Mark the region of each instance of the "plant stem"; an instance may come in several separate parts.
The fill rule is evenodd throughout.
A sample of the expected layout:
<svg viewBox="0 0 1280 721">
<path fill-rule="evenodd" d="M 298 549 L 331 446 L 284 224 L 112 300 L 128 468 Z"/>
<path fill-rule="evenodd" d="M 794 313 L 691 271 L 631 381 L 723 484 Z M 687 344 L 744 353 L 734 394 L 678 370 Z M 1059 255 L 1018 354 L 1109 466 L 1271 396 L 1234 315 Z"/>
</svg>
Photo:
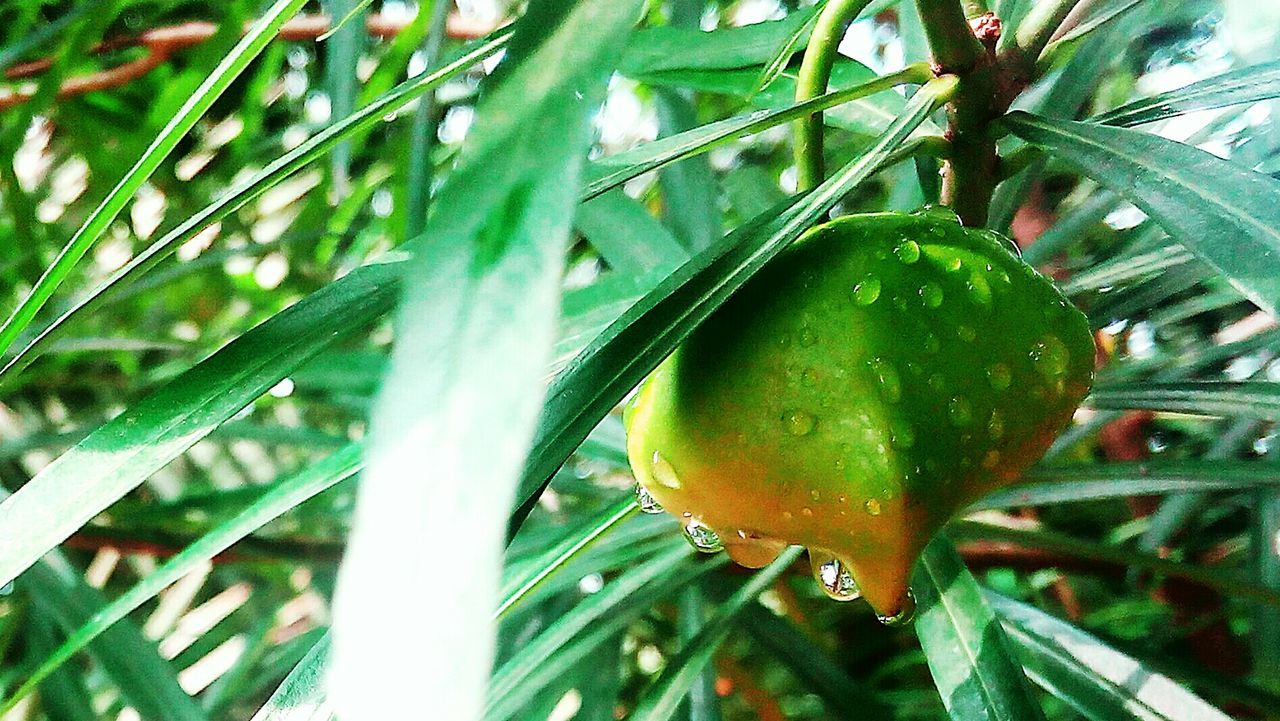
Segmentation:
<svg viewBox="0 0 1280 721">
<path fill-rule="evenodd" d="M 948 122 L 947 136 L 951 142 L 950 156 L 946 164 L 940 200 L 954 209 L 966 226 L 981 227 L 987 220 L 991 198 L 998 179 L 999 165 L 994 138 L 990 130 L 991 123 L 1003 112 L 1005 103 L 998 97 L 997 68 L 994 55 L 994 37 L 986 44 L 975 35 L 958 0 L 916 0 L 933 58 L 936 73 L 950 73 L 959 77 L 959 87 L 954 98 L 947 108 Z"/>
<path fill-rule="evenodd" d="M 796 84 L 796 101 L 801 102 L 825 94 L 836 57 L 839 43 L 850 23 L 869 4 L 870 0 L 831 0 L 822 9 L 816 21 L 803 57 Z M 800 191 L 808 190 L 821 183 L 824 177 L 823 144 L 823 120 L 820 112 L 796 121 L 794 150 L 797 169 L 797 186 Z"/>
<path fill-rule="evenodd" d="M 1013 45 L 1027 61 L 1034 63 L 1059 28 L 1080 0 L 1047 0 L 1034 5 L 1023 20 L 1011 38 Z M 1008 39 L 1002 45 L 1002 51 L 1008 45 Z"/>
</svg>

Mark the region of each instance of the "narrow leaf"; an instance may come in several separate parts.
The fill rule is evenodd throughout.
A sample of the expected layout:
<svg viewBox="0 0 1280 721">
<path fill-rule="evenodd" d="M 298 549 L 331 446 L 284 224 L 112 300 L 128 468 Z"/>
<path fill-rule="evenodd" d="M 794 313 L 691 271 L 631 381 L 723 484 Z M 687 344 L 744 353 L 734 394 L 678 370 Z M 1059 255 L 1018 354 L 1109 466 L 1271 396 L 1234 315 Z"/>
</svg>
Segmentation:
<svg viewBox="0 0 1280 721">
<path fill-rule="evenodd" d="M 1273 421 L 1280 420 L 1280 383 L 1264 381 L 1188 381 L 1184 382 L 1148 382 L 1104 385 L 1095 389 L 1087 401 L 1088 405 L 1099 409 L 1164 411 L 1223 417 L 1243 416 Z"/>
<path fill-rule="evenodd" d="M 1019 138 L 1043 146 L 1145 211 L 1175 239 L 1221 273 L 1228 281 L 1262 309 L 1275 316 L 1280 295 L 1280 181 L 1186 145 L 1135 130 L 1051 119 L 1014 111 L 1003 121 Z"/>
<path fill-rule="evenodd" d="M 611 66 L 640 14 L 642 0 L 535 0 L 518 21 L 503 62 L 483 86 L 474 122 L 460 152 L 458 165 L 442 187 L 417 252 L 404 270 L 406 282 L 397 316 L 395 348 L 372 415 L 366 467 L 359 492 L 354 525 L 335 596 L 333 663 L 329 681 L 334 702 L 345 721 L 394 718 L 427 697 L 435 717 L 478 719 L 493 653 L 492 609 L 497 603 L 505 525 L 545 388 L 542 381 L 554 344 L 560 284 L 580 177 L 591 138 L 591 116 L 604 94 Z M 418 664 L 386 665 L 388 649 L 402 645 L 419 649 Z M 440 579 L 450 579 L 450 593 L 439 593 Z"/>
<path fill-rule="evenodd" d="M 919 608 L 915 628 L 926 655 L 932 676 L 950 717 L 956 721 L 1008 720 L 1025 721 L 1045 718 L 1028 685 L 1022 667 L 1000 625 L 984 598 L 981 588 L 960 559 L 950 541 L 940 537 L 931 542 L 919 560 L 912 587 L 918 596 Z"/>
<path fill-rule="evenodd" d="M 1120 127 L 1128 127 L 1157 121 L 1199 110 L 1218 108 L 1280 97 L 1280 61 L 1270 61 L 1232 70 L 1173 90 L 1135 101 L 1093 117 L 1090 121 Z"/>
<path fill-rule="evenodd" d="M 0 354 L 4 353 L 71 272 L 73 268 L 109 227 L 135 193 L 167 157 L 187 133 L 249 64 L 275 36 L 281 26 L 305 4 L 305 0 L 277 0 L 195 90 L 129 170 L 79 228 L 38 281 L 32 290 L 0 329 Z"/>
</svg>

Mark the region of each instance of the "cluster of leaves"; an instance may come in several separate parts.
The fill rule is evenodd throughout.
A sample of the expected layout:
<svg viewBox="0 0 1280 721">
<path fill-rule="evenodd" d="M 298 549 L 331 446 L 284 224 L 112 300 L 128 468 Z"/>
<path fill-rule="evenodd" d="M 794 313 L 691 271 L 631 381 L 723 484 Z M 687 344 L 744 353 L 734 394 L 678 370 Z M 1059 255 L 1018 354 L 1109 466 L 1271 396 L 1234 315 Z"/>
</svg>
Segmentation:
<svg viewBox="0 0 1280 721">
<path fill-rule="evenodd" d="M 753 575 L 689 550 L 669 520 L 635 515 L 616 405 L 693 327 L 804 229 L 832 212 L 912 208 L 935 201 L 945 80 L 900 93 L 930 54 L 914 3 L 875 1 L 854 25 L 826 96 L 795 104 L 796 65 L 816 10 L 808 2 L 548 0 L 492 9 L 516 22 L 470 42 L 448 38 L 445 3 L 277 2 L 30 2 L 1 7 L 0 68 L 47 56 L 50 66 L 8 90 L 32 95 L 0 112 L 0 248 L 6 322 L 0 331 L 0 587 L 0 715 L 34 719 L 163 718 L 386 718 L 415 709 L 448 719 L 787 718 L 1216 719 L 1280 709 L 1280 501 L 1269 462 L 1279 410 L 1273 318 L 1280 295 L 1280 182 L 1276 181 L 1277 18 L 1248 0 L 1084 0 L 1038 61 L 1035 80 L 1000 124 L 1007 176 L 996 190 L 989 226 L 1014 235 L 1091 317 L 1106 356 L 1087 408 L 1023 486 L 986 498 L 925 554 L 915 581 L 922 612 L 913 628 L 883 629 L 862 604 L 831 604 L 793 566 L 795 552 Z M 99 41 L 208 20 L 219 29 L 132 82 L 59 95 L 62 83 L 138 59 L 140 47 Z M 797 195 L 785 124 L 825 108 L 829 180 Z M 298 11 L 352 18 L 321 41 L 272 41 Z M 1005 36 L 1074 2 L 1000 0 Z M 372 41 L 361 26 L 368 12 L 408 16 L 393 39 Z"/>
</svg>

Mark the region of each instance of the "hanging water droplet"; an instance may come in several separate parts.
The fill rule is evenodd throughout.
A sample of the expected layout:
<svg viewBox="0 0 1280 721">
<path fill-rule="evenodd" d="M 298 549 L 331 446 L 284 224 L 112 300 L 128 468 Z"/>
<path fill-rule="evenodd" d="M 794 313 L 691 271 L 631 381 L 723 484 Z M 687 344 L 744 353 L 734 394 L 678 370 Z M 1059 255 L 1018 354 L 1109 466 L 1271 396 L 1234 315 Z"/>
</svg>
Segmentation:
<svg viewBox="0 0 1280 721">
<path fill-rule="evenodd" d="M 635 488 L 637 499 L 637 505 L 642 513 L 651 514 L 658 514 L 664 511 L 663 507 L 642 484 L 637 484 Z"/>
<path fill-rule="evenodd" d="M 921 253 L 919 245 L 913 240 L 906 240 L 895 248 L 894 253 L 901 262 L 908 265 L 913 264 L 919 260 Z"/>
<path fill-rule="evenodd" d="M 941 288 L 932 282 L 928 282 L 921 286 L 919 293 L 926 307 L 931 308 L 938 308 L 942 303 L 944 298 L 944 294 Z"/>
<path fill-rule="evenodd" d="M 816 419 L 810 414 L 802 410 L 793 410 L 784 414 L 783 420 L 787 430 L 791 434 L 797 436 L 803 436 L 812 432 L 816 425 Z"/>
<path fill-rule="evenodd" d="M 1004 390 L 1010 387 L 1012 381 L 1011 372 L 1008 366 L 1002 363 L 995 363 L 987 368 L 987 374 L 991 387 L 997 390 Z"/>
<path fill-rule="evenodd" d="M 878 298 L 881 291 L 881 283 L 879 278 L 873 275 L 869 275 L 854 286 L 853 291 L 855 303 L 862 306 L 868 306 L 874 303 Z"/>
<path fill-rule="evenodd" d="M 872 516 L 876 516 L 880 515 L 882 508 L 881 503 L 876 499 L 872 498 L 865 501 L 864 506 L 866 513 Z"/>
<path fill-rule="evenodd" d="M 704 553 L 715 553 L 723 550 L 723 545 L 719 536 L 714 530 L 693 518 L 683 527 L 684 534 L 689 543 L 698 551 Z"/>
<path fill-rule="evenodd" d="M 890 615 L 882 615 L 877 612 L 877 619 L 883 624 L 887 626 L 901 626 L 910 623 L 914 617 L 916 609 L 916 601 L 912 591 L 909 588 L 904 598 L 902 606 L 896 614 Z"/>
<path fill-rule="evenodd" d="M 775 560 L 780 553 L 786 549 L 787 544 L 776 539 L 764 537 L 749 531 L 739 530 L 735 535 L 724 542 L 724 550 L 736 564 L 749 568 L 762 568 Z"/>
<path fill-rule="evenodd" d="M 1046 335 L 1034 346 L 1029 355 L 1033 365 L 1040 374 L 1047 379 L 1053 380 L 1061 376 L 1066 372 L 1070 358 L 1068 350 L 1061 340 L 1052 335 Z"/>
<path fill-rule="evenodd" d="M 652 455 L 650 471 L 651 475 L 655 481 L 661 485 L 671 489 L 680 489 L 682 485 L 674 468 L 671 463 L 661 456 L 660 452 L 654 451 Z"/>
<path fill-rule="evenodd" d="M 973 421 L 972 408 L 968 400 L 962 396 L 955 396 L 948 402 L 948 416 L 954 426 L 963 427 L 968 425 Z"/>
<path fill-rule="evenodd" d="M 861 594 L 856 582 L 844 564 L 828 554 L 811 550 L 810 555 L 811 564 L 816 581 L 827 596 L 837 601 L 850 601 L 859 598 Z"/>
</svg>

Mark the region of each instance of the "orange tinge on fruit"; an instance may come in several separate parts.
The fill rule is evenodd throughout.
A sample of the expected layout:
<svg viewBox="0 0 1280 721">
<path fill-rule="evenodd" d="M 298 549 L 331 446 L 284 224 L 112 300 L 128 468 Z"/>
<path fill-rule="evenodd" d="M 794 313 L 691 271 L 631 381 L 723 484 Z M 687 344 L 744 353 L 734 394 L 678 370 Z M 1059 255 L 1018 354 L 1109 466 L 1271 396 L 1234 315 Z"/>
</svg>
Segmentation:
<svg viewBox="0 0 1280 721">
<path fill-rule="evenodd" d="M 765 565 L 790 543 L 808 547 L 819 584 L 835 599 L 865 598 L 882 618 L 897 617 L 909 601 L 909 576 L 920 551 L 950 516 L 990 491 L 1016 481 L 1068 423 L 1092 382 L 1093 343 L 1086 320 L 1050 283 L 1018 258 L 1007 241 L 990 232 L 966 230 L 950 214 L 930 209 L 919 213 L 849 216 L 815 228 L 761 271 L 690 336 L 642 385 L 627 409 L 628 455 L 640 486 L 668 512 L 678 517 L 704 551 L 722 546 L 736 561 L 751 568 Z"/>
</svg>

